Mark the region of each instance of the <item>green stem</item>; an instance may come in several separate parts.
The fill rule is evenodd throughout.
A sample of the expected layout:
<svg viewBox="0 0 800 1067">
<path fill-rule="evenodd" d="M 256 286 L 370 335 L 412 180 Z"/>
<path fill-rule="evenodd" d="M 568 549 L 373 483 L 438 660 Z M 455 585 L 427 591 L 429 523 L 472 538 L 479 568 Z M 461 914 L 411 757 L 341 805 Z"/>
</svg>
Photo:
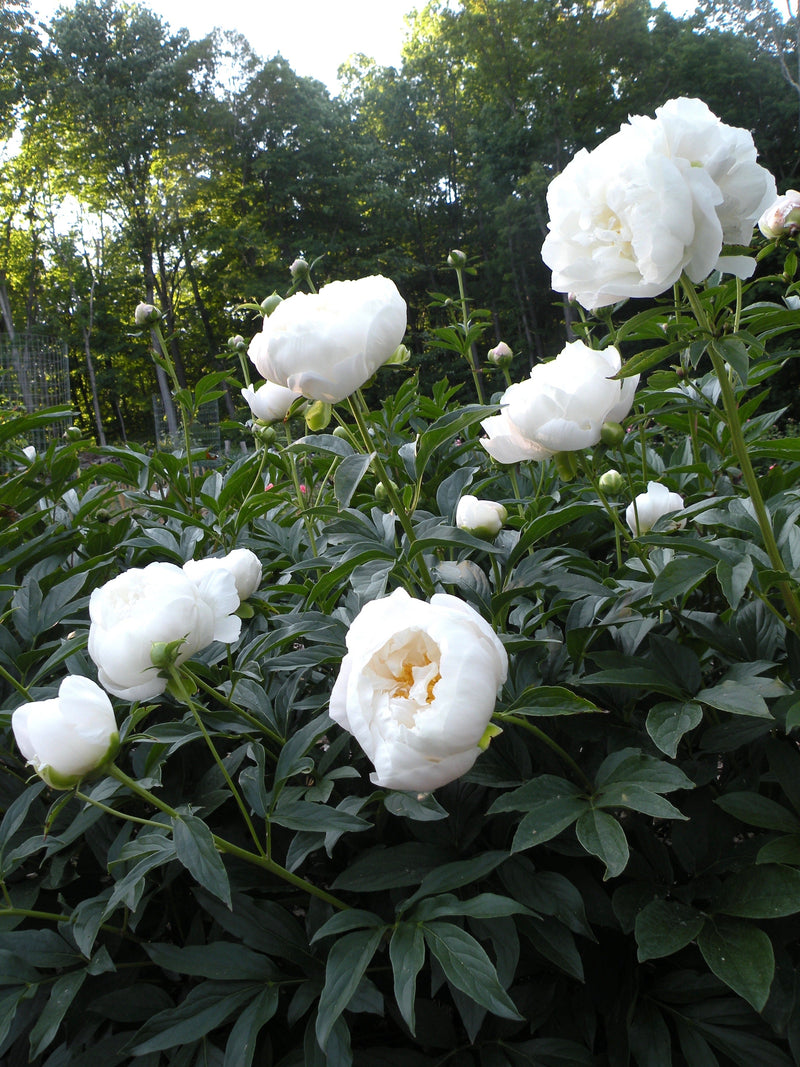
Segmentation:
<svg viewBox="0 0 800 1067">
<path fill-rule="evenodd" d="M 184 681 L 181 671 L 177 668 L 171 667 L 169 671 L 171 682 L 171 691 L 177 695 L 190 710 L 203 737 L 239 809 L 255 847 L 260 855 L 265 854 L 258 835 L 242 798 L 214 744 L 212 739 L 206 728 L 201 715 Z"/>
<path fill-rule="evenodd" d="M 283 738 L 234 702 L 216 689 L 199 676 L 190 670 L 187 665 L 182 665 L 182 669 L 185 675 L 196 687 L 201 689 L 224 707 L 234 712 L 256 729 L 265 735 L 272 741 L 281 746 L 286 742 Z"/>
<path fill-rule="evenodd" d="M 379 477 L 386 489 L 387 497 L 402 526 L 410 545 L 417 541 L 410 518 L 377 451 L 373 449 L 367 425 L 359 405 L 352 396 L 347 398 L 350 410 L 357 425 L 367 454 L 372 454 L 373 458 L 372 462 Z M 416 557 L 418 565 L 418 577 L 427 595 L 434 595 L 435 586 L 421 551 Z M 356 395 L 360 403 L 366 404 L 359 390 Z"/>
<path fill-rule="evenodd" d="M 27 700 L 30 701 L 31 697 L 28 689 L 20 682 L 11 675 L 5 668 L 0 665 L 0 677 L 2 677 Z"/>
<path fill-rule="evenodd" d="M 305 508 L 305 504 L 296 467 L 295 455 L 287 450 L 284 454 L 287 458 L 291 477 L 294 487 L 299 509 L 302 515 L 306 528 L 313 556 L 317 557 L 318 553 L 312 521 Z M 290 431 L 288 420 L 284 423 L 287 442 L 287 446 L 292 443 L 291 431 Z"/>
<path fill-rule="evenodd" d="M 478 401 L 481 405 L 485 404 L 482 387 L 478 371 L 473 355 L 469 337 L 470 324 L 462 270 L 460 267 L 456 267 L 456 272 L 462 311 L 462 327 L 464 331 L 464 356 L 470 368 L 476 390 Z"/>
<path fill-rule="evenodd" d="M 191 510 L 194 512 L 197 500 L 193 459 L 192 458 L 191 438 L 190 433 L 192 420 L 184 403 L 180 403 L 185 452 L 188 465 Z M 158 341 L 165 367 L 171 379 L 175 395 L 179 394 L 181 387 L 171 356 L 168 350 L 161 326 L 160 320 L 152 324 L 152 329 Z"/>
<path fill-rule="evenodd" d="M 218 850 L 269 872 L 289 884 L 310 894 L 340 910 L 349 910 L 349 905 L 311 883 L 287 870 L 266 856 L 254 854 L 212 833 L 213 842 Z M 126 786 L 142 799 L 176 820 L 181 820 L 181 815 L 122 771 L 117 765 L 113 764 L 108 769 L 108 774 Z"/>
<path fill-rule="evenodd" d="M 757 478 L 750 459 L 742 428 L 734 387 L 726 370 L 724 360 L 710 344 L 708 351 L 716 377 L 720 384 L 727 425 L 732 443 L 750 499 L 753 505 L 766 551 L 773 569 L 780 573 L 786 570 L 773 530 L 771 520 L 758 484 Z M 793 629 L 800 635 L 800 602 L 788 582 L 782 581 L 777 584 L 786 608 L 791 617 Z M 700 327 L 713 336 L 713 331 L 692 283 L 687 278 L 681 278 L 684 290 Z"/>
<path fill-rule="evenodd" d="M 520 727 L 530 732 L 554 751 L 565 764 L 571 769 L 578 780 L 590 794 L 594 794 L 594 785 L 577 763 L 561 746 L 540 729 L 526 719 L 507 712 L 501 712 L 493 714 L 494 719 Z"/>
</svg>

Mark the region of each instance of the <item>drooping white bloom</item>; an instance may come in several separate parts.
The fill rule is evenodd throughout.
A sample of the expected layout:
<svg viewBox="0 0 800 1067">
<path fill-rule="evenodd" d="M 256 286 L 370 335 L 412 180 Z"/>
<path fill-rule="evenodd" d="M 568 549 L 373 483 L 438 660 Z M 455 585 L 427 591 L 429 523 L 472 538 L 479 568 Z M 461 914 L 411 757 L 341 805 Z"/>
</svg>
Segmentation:
<svg viewBox="0 0 800 1067">
<path fill-rule="evenodd" d="M 78 675 L 65 678 L 60 685 L 57 697 L 28 703 L 16 709 L 12 716 L 12 727 L 17 744 L 24 758 L 50 786 L 57 789 L 70 789 L 87 774 L 114 758 L 119 747 L 119 737 L 112 705 L 106 693 L 90 679 Z"/>
<path fill-rule="evenodd" d="M 151 660 L 153 644 L 182 641 L 175 663 L 180 664 L 214 641 L 232 642 L 239 636 L 241 621 L 235 614 L 240 602 L 233 573 L 225 567 L 217 567 L 196 583 L 179 566 L 164 562 L 155 562 L 142 569 L 130 569 L 91 592 L 89 609 L 91 621 L 88 640 L 88 652 L 97 667 L 100 684 L 110 693 L 131 700 L 148 700 L 166 690 L 167 678 L 160 677 Z"/>
<path fill-rule="evenodd" d="M 313 400 L 335 403 L 348 396 L 365 383 L 393 354 L 402 340 L 406 327 L 406 305 L 393 282 L 381 275 L 351 281 L 336 281 L 324 286 L 315 294 L 297 293 L 280 303 L 264 321 L 262 331 L 253 338 L 248 351 L 251 360 L 266 379 Z"/>
<path fill-rule="evenodd" d="M 723 124 L 702 101 L 680 97 L 657 109 L 655 119 L 637 115 L 593 151 L 581 150 L 548 188 L 549 231 L 542 249 L 543 260 L 551 267 L 553 289 L 573 295 L 585 308 L 599 308 L 630 297 L 654 297 L 664 292 L 685 272 L 695 283 L 703 280 L 716 267 L 747 277 L 755 265 L 749 257 L 720 255 L 724 243 L 749 243 L 756 219 L 775 196 L 774 178 L 756 162 L 756 150 L 749 132 Z"/>
<path fill-rule="evenodd" d="M 670 490 L 661 483 L 650 481 L 646 492 L 636 496 L 635 503 L 628 505 L 625 515 L 626 521 L 633 534 L 637 536 L 647 533 L 662 516 L 682 510 L 684 505 L 682 496 Z M 672 528 L 677 529 L 685 525 L 685 519 L 674 523 Z"/>
<path fill-rule="evenodd" d="M 193 582 L 200 584 L 208 577 L 219 569 L 225 569 L 233 575 L 239 600 L 244 602 L 259 588 L 262 576 L 262 565 L 255 553 L 248 549 L 236 549 L 222 557 L 209 557 L 197 560 L 189 560 L 183 566 L 183 570 Z"/>
<path fill-rule="evenodd" d="M 479 499 L 475 496 L 466 494 L 460 498 L 456 510 L 456 526 L 476 536 L 490 540 L 494 539 L 502 528 L 507 518 L 507 511 L 504 506 L 494 501 Z"/>
<path fill-rule="evenodd" d="M 377 785 L 402 790 L 431 791 L 465 774 L 480 753 L 479 745 L 493 712 L 498 690 L 506 679 L 508 662 L 505 650 L 487 622 L 469 606 L 450 594 L 435 594 L 428 603 L 414 598 L 399 588 L 388 597 L 367 603 L 352 623 L 347 636 L 347 651 L 331 695 L 330 716 L 353 735 L 376 768 L 370 779 Z"/>
<path fill-rule="evenodd" d="M 630 411 L 639 375 L 617 380 L 612 377 L 621 369 L 621 358 L 616 348 L 594 351 L 579 340 L 567 345 L 555 360 L 535 366 L 529 378 L 508 388 L 501 398 L 501 414 L 482 421 L 490 439 L 482 439 L 483 447 L 500 462 L 515 462 L 523 458 L 543 459 L 558 452 L 578 450 L 598 444 L 603 423 L 620 421 Z"/>
<path fill-rule="evenodd" d="M 250 385 L 241 390 L 242 395 L 250 408 L 253 417 L 265 422 L 270 422 L 284 419 L 291 406 L 298 398 L 298 394 L 289 389 L 266 380 L 257 389 Z"/>
</svg>

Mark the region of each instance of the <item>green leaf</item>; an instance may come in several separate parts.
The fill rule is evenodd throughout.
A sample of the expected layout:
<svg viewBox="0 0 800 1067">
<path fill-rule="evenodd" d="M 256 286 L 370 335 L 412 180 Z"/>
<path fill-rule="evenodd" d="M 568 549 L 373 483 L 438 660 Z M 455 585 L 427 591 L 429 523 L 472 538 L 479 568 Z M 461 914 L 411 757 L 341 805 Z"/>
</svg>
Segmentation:
<svg viewBox="0 0 800 1067">
<path fill-rule="evenodd" d="M 231 908 L 231 892 L 227 873 L 223 862 L 214 842 L 211 831 L 201 819 L 187 814 L 181 814 L 179 818 L 173 819 L 173 837 L 177 859 L 182 863 L 199 884 L 203 886 L 225 903 Z"/>
<path fill-rule="evenodd" d="M 450 813 L 442 807 L 432 794 L 425 794 L 421 800 L 419 794 L 395 791 L 391 791 L 384 799 L 384 808 L 395 816 L 408 818 L 417 821 L 436 821 L 448 818 Z"/>
<path fill-rule="evenodd" d="M 503 1018 L 522 1020 L 513 1002 L 500 984 L 495 970 L 488 956 L 478 942 L 467 932 L 449 923 L 432 922 L 423 926 L 424 937 L 430 951 L 440 963 L 447 979 L 454 987 L 464 993 L 477 1003 Z"/>
<path fill-rule="evenodd" d="M 428 897 L 417 903 L 413 914 L 417 922 L 426 922 L 437 918 L 459 916 L 487 920 L 519 914 L 528 913 L 528 908 L 511 898 L 492 893 L 482 893 L 468 900 L 462 900 L 451 893 L 433 897 Z"/>
<path fill-rule="evenodd" d="M 85 968 L 62 976 L 53 983 L 49 998 L 30 1033 L 30 1060 L 35 1059 L 54 1039 L 65 1015 L 86 978 L 88 973 Z"/>
<path fill-rule="evenodd" d="M 377 914 L 362 909 L 352 908 L 336 913 L 316 930 L 310 942 L 312 944 L 327 936 L 337 936 L 355 929 L 376 928 L 385 926 L 384 922 Z"/>
<path fill-rule="evenodd" d="M 680 768 L 663 760 L 647 755 L 635 748 L 617 750 L 607 757 L 596 772 L 596 785 L 603 788 L 618 784 L 622 785 L 637 784 L 652 792 L 663 793 L 681 789 L 694 789 L 694 784 Z"/>
<path fill-rule="evenodd" d="M 738 377 L 742 385 L 747 385 L 749 365 L 748 350 L 741 340 L 731 337 L 713 339 L 709 346 L 720 358 L 730 365 Z"/>
<path fill-rule="evenodd" d="M 270 815 L 270 820 L 278 825 L 294 830 L 332 831 L 355 832 L 370 828 L 370 822 L 358 816 L 325 804 L 300 800 L 289 800 L 280 802 Z"/>
<path fill-rule="evenodd" d="M 415 1005 L 417 976 L 424 963 L 425 955 L 425 946 L 422 927 L 414 922 L 399 922 L 394 930 L 389 946 L 389 954 L 394 976 L 394 992 L 396 1001 L 402 1016 L 413 1036 L 415 1033 Z"/>
<path fill-rule="evenodd" d="M 550 840 L 556 836 L 587 812 L 589 801 L 583 797 L 565 796 L 543 801 L 531 807 L 520 823 L 515 833 L 512 845 L 512 852 L 519 852 Z"/>
<path fill-rule="evenodd" d="M 527 717 L 572 715 L 599 712 L 597 706 L 590 701 L 577 695 L 562 687 L 552 686 L 529 686 L 515 698 L 513 703 L 502 711 Z"/>
<path fill-rule="evenodd" d="M 762 1012 L 768 998 L 775 968 L 773 949 L 769 937 L 755 925 L 718 918 L 707 921 L 697 940 L 701 953 L 712 972 L 724 983 L 750 1003 L 757 1012 Z"/>
<path fill-rule="evenodd" d="M 638 811 L 655 818 L 685 820 L 689 818 L 663 797 L 656 793 L 637 783 L 619 783 L 600 789 L 592 800 L 596 808 L 625 808 Z"/>
<path fill-rule="evenodd" d="M 730 792 L 716 799 L 715 803 L 729 814 L 745 823 L 766 829 L 792 834 L 800 834 L 800 819 L 781 805 L 770 799 L 749 791 Z"/>
<path fill-rule="evenodd" d="M 334 496 L 341 509 L 348 507 L 357 488 L 369 468 L 375 453 L 371 453 L 367 455 L 357 453 L 345 457 L 338 466 L 334 475 Z"/>
<path fill-rule="evenodd" d="M 181 974 L 220 980 L 249 980 L 264 981 L 276 978 L 279 972 L 272 961 L 265 955 L 256 952 L 244 945 L 230 942 L 219 941 L 200 945 L 175 945 L 167 943 L 146 943 L 144 949 L 159 968 Z"/>
<path fill-rule="evenodd" d="M 429 872 L 440 867 L 450 856 L 438 846 L 414 841 L 387 848 L 382 846 L 363 852 L 354 859 L 353 863 L 336 878 L 331 887 L 335 890 L 358 890 L 364 892 L 372 892 L 414 885 L 418 885 Z"/>
<path fill-rule="evenodd" d="M 274 1016 L 279 1004 L 279 987 L 267 986 L 258 993 L 251 1003 L 242 1011 L 231 1030 L 226 1046 L 223 1067 L 251 1067 L 255 1053 L 258 1034 L 263 1026 Z"/>
<path fill-rule="evenodd" d="M 705 923 L 705 917 L 694 909 L 676 901 L 654 900 L 647 904 L 638 914 L 635 921 L 635 936 L 638 947 L 637 957 L 639 962 L 671 955 L 677 952 L 696 938 Z"/>
<path fill-rule="evenodd" d="M 334 1024 L 350 1002 L 383 936 L 384 927 L 357 931 L 347 934 L 333 944 L 327 959 L 325 982 L 319 1001 L 316 1025 L 317 1044 L 324 1050 Z"/>
<path fill-rule="evenodd" d="M 697 556 L 681 556 L 669 562 L 655 579 L 652 591 L 652 602 L 658 606 L 683 596 L 695 588 L 712 569 L 714 565 L 713 561 Z"/>
<path fill-rule="evenodd" d="M 716 686 L 700 690 L 695 696 L 695 701 L 735 715 L 765 718 L 771 718 L 768 707 L 763 697 L 752 688 L 735 681 L 725 679 Z"/>
<path fill-rule="evenodd" d="M 136 1057 L 196 1041 L 220 1025 L 255 996 L 263 992 L 263 986 L 251 983 L 207 981 L 189 991 L 185 999 L 176 1007 L 163 1010 L 153 1016 L 140 1028 L 126 1048 Z"/>
<path fill-rule="evenodd" d="M 748 554 L 744 554 L 741 558 L 732 563 L 726 559 L 722 559 L 717 563 L 716 572 L 722 591 L 731 607 L 735 609 L 743 596 L 753 572 L 753 558 Z"/>
<path fill-rule="evenodd" d="M 489 406 L 469 405 L 456 408 L 443 415 L 421 434 L 418 441 L 415 467 L 418 481 L 422 479 L 429 460 L 436 449 L 483 419 L 497 414 L 497 406 Z"/>
<path fill-rule="evenodd" d="M 629 857 L 629 849 L 624 832 L 616 819 L 605 812 L 591 809 L 580 816 L 576 825 L 576 833 L 580 842 L 587 852 L 598 857 L 606 866 L 604 880 L 619 875 L 627 865 Z"/>
<path fill-rule="evenodd" d="M 441 893 L 480 881 L 508 859 L 509 853 L 501 851 L 489 851 L 466 860 L 459 860 L 444 865 L 426 875 L 417 891 L 409 898 L 402 903 L 401 908 L 406 909 L 423 897 Z"/>
<path fill-rule="evenodd" d="M 702 707 L 694 701 L 684 702 L 666 702 L 655 705 L 648 713 L 646 721 L 646 729 L 653 741 L 660 750 L 672 758 L 676 757 L 679 744 L 684 735 L 699 725 L 703 717 Z"/>
<path fill-rule="evenodd" d="M 736 873 L 726 878 L 717 896 L 712 902 L 713 911 L 744 918 L 773 918 L 795 914 L 800 910 L 800 871 L 775 864 L 761 864 Z"/>
</svg>

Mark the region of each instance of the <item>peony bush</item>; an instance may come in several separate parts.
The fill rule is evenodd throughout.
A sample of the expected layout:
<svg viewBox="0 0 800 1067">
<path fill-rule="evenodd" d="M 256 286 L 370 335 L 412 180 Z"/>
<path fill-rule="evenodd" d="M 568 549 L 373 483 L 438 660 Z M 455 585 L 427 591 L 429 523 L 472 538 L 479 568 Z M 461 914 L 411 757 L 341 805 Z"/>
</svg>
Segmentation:
<svg viewBox="0 0 800 1067">
<path fill-rule="evenodd" d="M 316 293 L 308 263 L 292 263 L 290 295 L 254 306 L 253 339 L 231 338 L 230 382 L 251 408 L 252 449 L 217 464 L 190 443 L 194 406 L 219 391 L 218 373 L 175 395 L 184 416 L 184 447 L 173 452 L 114 447 L 91 451 L 73 434 L 30 457 L 25 440 L 58 411 L 2 419 L 0 680 L 4 737 L 0 837 L 0 1061 L 10 1064 L 426 1067 L 788 1065 L 800 1061 L 800 696 L 800 445 L 769 392 L 798 354 L 795 211 L 757 162 L 751 134 L 722 125 L 700 101 L 678 100 L 631 122 L 592 153 L 581 153 L 551 185 L 545 255 L 555 287 L 585 308 L 562 352 L 530 370 L 465 297 L 465 252 L 451 251 L 461 328 L 431 333 L 459 349 L 470 370 L 470 386 L 439 382 L 428 396 L 404 364 L 405 302 L 388 278 L 331 282 Z M 161 337 L 158 309 L 140 304 L 134 319 Z M 360 389 L 374 377 L 383 401 L 370 409 Z"/>
</svg>

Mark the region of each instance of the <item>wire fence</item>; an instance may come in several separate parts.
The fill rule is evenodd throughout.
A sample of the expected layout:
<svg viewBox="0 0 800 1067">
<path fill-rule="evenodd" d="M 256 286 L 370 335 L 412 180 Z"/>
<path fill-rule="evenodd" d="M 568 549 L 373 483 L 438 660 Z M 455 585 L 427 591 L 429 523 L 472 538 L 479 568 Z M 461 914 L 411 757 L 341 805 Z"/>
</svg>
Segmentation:
<svg viewBox="0 0 800 1067">
<path fill-rule="evenodd" d="M 12 337 L 0 336 L 0 409 L 10 413 L 34 413 L 51 407 L 71 405 L 71 395 L 67 347 L 56 338 L 39 334 L 23 333 Z M 46 426 L 33 430 L 27 443 L 33 445 L 39 450 L 45 449 L 50 441 L 60 437 L 72 420 L 69 415 L 54 420 Z"/>
</svg>

